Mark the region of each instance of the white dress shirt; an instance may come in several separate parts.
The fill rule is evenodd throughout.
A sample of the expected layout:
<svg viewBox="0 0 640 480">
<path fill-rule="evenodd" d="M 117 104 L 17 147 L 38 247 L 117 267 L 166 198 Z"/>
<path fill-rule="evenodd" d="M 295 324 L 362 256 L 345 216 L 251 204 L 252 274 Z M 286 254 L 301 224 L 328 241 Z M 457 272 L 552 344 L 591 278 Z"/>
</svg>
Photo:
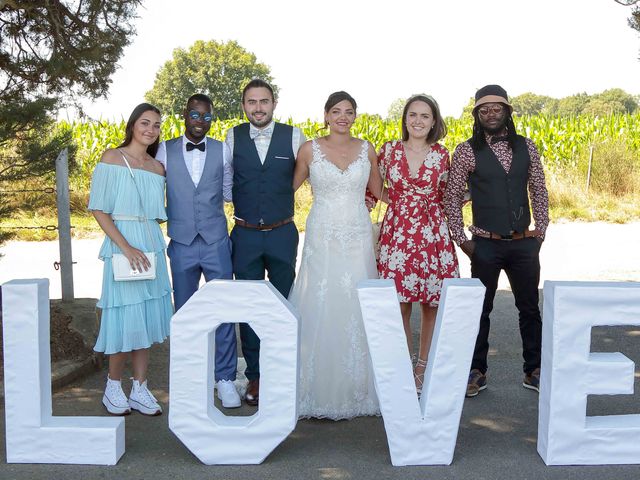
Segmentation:
<svg viewBox="0 0 640 480">
<path fill-rule="evenodd" d="M 250 136 L 253 138 L 261 163 L 264 164 L 270 143 L 275 124 L 274 120 L 268 125 L 261 129 L 256 128 L 254 125 L 250 124 Z M 300 128 L 294 126 L 292 134 L 292 149 L 294 154 L 294 158 L 296 158 L 300 147 L 306 140 L 305 136 Z M 234 139 L 234 134 L 233 127 L 227 131 L 225 142 L 229 149 L 229 150 L 233 155 Z"/>
<path fill-rule="evenodd" d="M 205 143 L 205 151 L 203 152 L 195 148 L 188 152 L 186 146 L 191 141 L 183 135 L 182 138 L 182 149 L 184 161 L 189 174 L 196 188 L 200 181 L 205 164 L 206 156 L 206 138 L 197 144 Z M 226 143 L 223 143 L 223 197 L 225 202 L 232 202 L 233 171 L 231 153 Z M 164 141 L 159 144 L 158 151 L 155 158 L 166 168 L 166 159 L 167 155 L 165 142 Z"/>
</svg>

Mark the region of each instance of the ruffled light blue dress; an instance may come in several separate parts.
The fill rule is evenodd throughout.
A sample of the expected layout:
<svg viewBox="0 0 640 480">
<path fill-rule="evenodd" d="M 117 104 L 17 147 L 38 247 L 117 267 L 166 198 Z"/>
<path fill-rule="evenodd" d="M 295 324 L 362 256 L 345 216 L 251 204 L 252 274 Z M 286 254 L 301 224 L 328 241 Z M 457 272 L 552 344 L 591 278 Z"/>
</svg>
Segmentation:
<svg viewBox="0 0 640 480">
<path fill-rule="evenodd" d="M 92 178 L 88 210 L 98 210 L 111 215 L 142 217 L 149 219 L 149 230 L 143 221 L 133 220 L 114 220 L 116 227 L 133 247 L 146 252 L 156 250 L 156 279 L 150 280 L 115 282 L 112 268 L 112 254 L 121 252 L 117 245 L 106 235 L 98 256 L 104 263 L 101 297 L 97 305 L 102 311 L 100 330 L 94 350 L 110 354 L 148 348 L 154 343 L 161 343 L 169 335 L 172 312 L 171 291 L 165 254 L 166 244 L 156 219 L 167 220 L 164 204 L 165 180 L 163 176 L 144 170 L 134 169 L 135 178 L 144 206 L 144 213 L 140 206 L 140 200 L 129 171 L 126 167 L 100 162 L 95 168 Z"/>
</svg>

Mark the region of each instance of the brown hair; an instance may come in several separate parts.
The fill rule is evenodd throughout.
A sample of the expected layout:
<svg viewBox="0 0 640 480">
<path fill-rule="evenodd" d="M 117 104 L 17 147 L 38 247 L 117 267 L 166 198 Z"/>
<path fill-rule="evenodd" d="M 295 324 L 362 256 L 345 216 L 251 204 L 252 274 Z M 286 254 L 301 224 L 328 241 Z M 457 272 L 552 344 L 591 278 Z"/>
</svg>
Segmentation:
<svg viewBox="0 0 640 480">
<path fill-rule="evenodd" d="M 158 108 L 148 103 L 142 103 L 134 108 L 127 122 L 125 130 L 125 139 L 122 144 L 117 147 L 118 148 L 126 147 L 131 143 L 133 136 L 133 128 L 135 123 L 142 115 L 144 113 L 148 111 L 152 111 L 160 115 L 162 114 Z M 159 142 L 159 136 L 153 143 L 148 146 L 146 151 L 150 156 L 155 158 L 155 156 L 158 150 Z"/>
<path fill-rule="evenodd" d="M 243 88 L 241 101 L 244 105 L 245 96 L 247 91 L 252 88 L 265 88 L 270 91 L 272 98 L 273 103 L 276 101 L 273 87 L 267 82 L 259 78 L 254 78 L 246 84 L 244 88 Z"/>
<path fill-rule="evenodd" d="M 351 95 L 344 91 L 339 91 L 331 94 L 328 98 L 325 104 L 324 109 L 325 113 L 328 113 L 331 108 L 342 101 L 346 100 L 350 103 L 355 111 L 357 110 L 357 105 L 355 99 Z"/>
<path fill-rule="evenodd" d="M 328 113 L 330 109 L 340 102 L 345 100 L 349 102 L 354 110 L 354 112 L 357 112 L 357 104 L 355 100 L 351 95 L 344 91 L 338 91 L 331 94 L 328 98 L 325 104 L 324 108 L 324 112 Z M 325 120 L 324 128 L 327 128 L 327 124 Z"/>
<path fill-rule="evenodd" d="M 406 118 L 410 105 L 417 101 L 421 101 L 427 104 L 430 108 L 434 117 L 434 124 L 426 139 L 427 143 L 436 143 L 447 135 L 447 128 L 436 101 L 431 96 L 423 94 L 418 94 L 410 97 L 405 104 L 402 115 L 402 140 L 407 142 L 409 135 L 406 123 Z"/>
</svg>

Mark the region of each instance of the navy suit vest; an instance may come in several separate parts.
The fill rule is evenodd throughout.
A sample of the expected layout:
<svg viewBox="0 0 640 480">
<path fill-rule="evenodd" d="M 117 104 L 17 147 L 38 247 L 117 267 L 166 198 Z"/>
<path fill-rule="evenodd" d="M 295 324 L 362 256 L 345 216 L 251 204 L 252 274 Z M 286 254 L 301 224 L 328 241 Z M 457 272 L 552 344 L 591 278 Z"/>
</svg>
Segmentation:
<svg viewBox="0 0 640 480">
<path fill-rule="evenodd" d="M 205 163 L 200 181 L 197 188 L 193 183 L 186 166 L 183 154 L 183 136 L 166 141 L 166 171 L 167 195 L 168 234 L 171 239 L 185 245 L 190 245 L 198 234 L 204 239 L 207 244 L 212 244 L 228 235 L 226 219 L 223 208 L 223 144 L 211 138 L 207 138 Z"/>
<path fill-rule="evenodd" d="M 293 128 L 288 125 L 275 123 L 270 143 L 264 164 L 261 163 L 254 141 L 249 137 L 249 124 L 245 123 L 234 127 L 234 140 L 233 163 L 234 170 L 233 189 L 234 216 L 253 224 L 273 224 L 293 216 L 294 212 L 294 192 L 292 187 L 295 158 L 292 146 L 292 136 Z"/>
</svg>

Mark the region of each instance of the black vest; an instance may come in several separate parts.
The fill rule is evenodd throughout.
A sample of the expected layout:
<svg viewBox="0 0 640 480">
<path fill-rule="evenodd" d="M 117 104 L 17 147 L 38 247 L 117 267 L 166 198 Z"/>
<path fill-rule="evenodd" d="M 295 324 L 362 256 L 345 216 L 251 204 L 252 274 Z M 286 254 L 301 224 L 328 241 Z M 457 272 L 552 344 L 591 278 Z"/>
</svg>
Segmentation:
<svg viewBox="0 0 640 480">
<path fill-rule="evenodd" d="M 474 225 L 484 230 L 502 235 L 508 235 L 512 232 L 524 232 L 529 226 L 531 221 L 528 194 L 528 174 L 530 158 L 525 138 L 521 136 L 517 136 L 511 165 L 508 174 L 488 144 L 480 150 L 474 150 L 475 162 L 475 170 L 470 175 L 468 180 L 471 196 L 473 220 Z"/>
<path fill-rule="evenodd" d="M 235 216 L 252 224 L 273 224 L 293 216 L 294 212 L 294 193 L 292 184 L 295 164 L 295 157 L 292 148 L 292 137 L 293 127 L 275 122 L 274 128 L 264 164 L 261 163 L 254 141 L 249 137 L 249 122 L 234 127 L 234 140 L 233 163 L 234 170 L 233 185 L 233 200 Z"/>
</svg>

